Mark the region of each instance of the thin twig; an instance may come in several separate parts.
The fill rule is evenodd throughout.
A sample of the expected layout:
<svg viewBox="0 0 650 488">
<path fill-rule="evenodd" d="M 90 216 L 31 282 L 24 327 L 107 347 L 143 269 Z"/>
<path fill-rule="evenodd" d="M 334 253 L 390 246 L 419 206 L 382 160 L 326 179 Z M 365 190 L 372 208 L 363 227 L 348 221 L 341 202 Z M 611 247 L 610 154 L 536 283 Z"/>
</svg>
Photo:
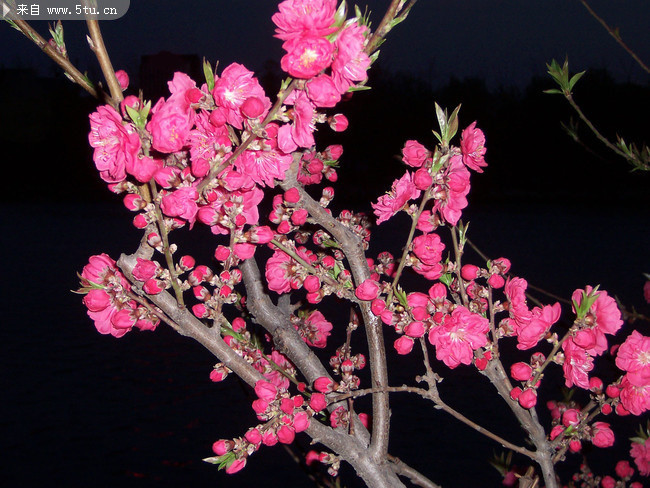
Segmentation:
<svg viewBox="0 0 650 488">
<path fill-rule="evenodd" d="M 71 77 L 73 81 L 95 98 L 101 100 L 108 97 L 108 95 L 96 89 L 88 80 L 85 75 L 80 72 L 67 58 L 63 56 L 55 49 L 36 31 L 25 21 L 17 17 L 10 12 L 8 16 L 24 35 L 33 42 L 49 57 L 58 65 Z"/>
<path fill-rule="evenodd" d="M 116 77 L 115 72 L 105 46 L 99 25 L 97 19 L 90 15 L 86 15 L 86 21 L 89 33 L 93 44 L 91 48 L 97 58 L 107 83 L 114 104 L 118 104 L 123 99 L 122 90 Z M 88 0 L 82 0 L 83 4 L 88 6 Z"/>
<path fill-rule="evenodd" d="M 617 29 L 612 28 L 599 16 L 596 13 L 591 7 L 585 0 L 579 0 L 588 11 L 607 31 L 624 50 L 637 62 L 642 69 L 648 73 L 650 73 L 650 69 L 638 56 L 622 39 Z"/>
</svg>

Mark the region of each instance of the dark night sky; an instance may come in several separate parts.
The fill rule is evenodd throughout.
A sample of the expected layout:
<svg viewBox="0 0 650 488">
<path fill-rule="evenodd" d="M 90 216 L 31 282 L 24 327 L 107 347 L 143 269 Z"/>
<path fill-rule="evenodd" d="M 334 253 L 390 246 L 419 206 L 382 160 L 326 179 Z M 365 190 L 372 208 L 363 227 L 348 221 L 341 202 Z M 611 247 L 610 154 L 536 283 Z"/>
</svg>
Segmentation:
<svg viewBox="0 0 650 488">
<path fill-rule="evenodd" d="M 577 0 L 524 1 L 520 0 L 478 0 L 450 1 L 419 0 L 406 23 L 397 27 L 382 48 L 381 63 L 392 71 L 405 71 L 422 76 L 435 85 L 445 84 L 452 75 L 458 78 L 477 77 L 486 79 L 488 86 L 524 84 L 534 75 L 544 75 L 546 63 L 553 58 L 563 59 L 567 54 L 575 71 L 591 67 L 609 69 L 620 79 L 646 83 L 648 78 L 607 34 Z M 102 28 L 116 69 L 125 68 L 133 74 L 137 71 L 140 56 L 165 50 L 181 54 L 198 54 L 214 62 L 220 59 L 222 68 L 236 61 L 256 71 L 260 71 L 266 59 L 279 59 L 282 53 L 279 40 L 271 38 L 274 27 L 269 18 L 276 9 L 276 2 L 265 0 L 212 0 L 208 1 L 134 0 L 125 16 L 118 20 L 103 23 Z M 650 11 L 646 0 L 593 0 L 591 4 L 611 25 L 619 27 L 624 40 L 644 59 L 650 58 Z M 53 71 L 31 44 L 4 25 L 0 30 L 0 67 L 37 67 L 44 75 Z M 72 21 L 65 26 L 70 57 L 85 69 L 90 66 L 83 44 L 84 22 Z M 375 26 L 388 0 L 368 0 Z M 36 27 L 46 35 L 46 23 L 41 20 Z"/>
</svg>

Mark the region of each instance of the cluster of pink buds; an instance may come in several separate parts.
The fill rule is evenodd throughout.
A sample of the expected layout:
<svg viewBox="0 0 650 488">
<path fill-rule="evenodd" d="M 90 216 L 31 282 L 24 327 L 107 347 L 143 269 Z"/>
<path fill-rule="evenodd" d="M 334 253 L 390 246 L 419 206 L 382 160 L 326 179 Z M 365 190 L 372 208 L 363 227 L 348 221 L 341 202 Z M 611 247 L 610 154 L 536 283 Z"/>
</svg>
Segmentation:
<svg viewBox="0 0 650 488">
<path fill-rule="evenodd" d="M 183 288 L 187 288 L 191 287 L 195 298 L 200 302 L 192 307 L 192 312 L 199 318 L 218 318 L 222 307 L 226 303 L 231 304 L 237 302 L 239 298 L 234 287 L 242 281 L 242 275 L 240 270 L 236 268 L 229 271 L 224 270 L 216 275 L 209 267 L 203 265 L 199 265 L 191 271 Z M 211 290 L 206 286 L 210 286 Z"/>
<path fill-rule="evenodd" d="M 323 395 L 313 394 L 307 404 L 302 395 L 291 396 L 286 390 L 277 388 L 274 384 L 261 380 L 256 383 L 254 390 L 257 396 L 252 405 L 258 419 L 263 422 L 249 429 L 243 437 L 231 440 L 219 440 L 214 443 L 213 450 L 218 457 L 205 459 L 206 461 L 224 466 L 227 473 L 232 474 L 242 469 L 245 465 L 248 457 L 258 450 L 262 445 L 272 446 L 278 443 L 291 444 L 295 439 L 296 434 L 302 432 L 308 428 L 313 415 L 325 408 L 326 403 Z"/>
<path fill-rule="evenodd" d="M 327 471 L 333 477 L 337 476 L 340 468 L 340 458 L 332 454 L 324 452 L 318 452 L 311 450 L 306 454 L 305 461 L 308 466 L 312 466 L 314 463 L 319 462 L 323 464 L 328 466 Z"/>
<path fill-rule="evenodd" d="M 546 406 L 550 409 L 553 421 L 552 428 L 549 437 L 554 443 L 556 449 L 566 448 L 571 452 L 578 453 L 582 448 L 582 440 L 590 441 L 594 446 L 602 448 L 611 447 L 614 443 L 614 434 L 608 423 L 599 421 L 588 424 L 589 418 L 580 410 L 580 406 L 574 402 L 568 403 L 549 401 Z"/>
<path fill-rule="evenodd" d="M 460 148 L 453 146 L 432 152 L 417 141 L 407 141 L 403 149 L 403 162 L 416 170 L 412 174 L 409 170 L 399 179 L 394 182 L 390 192 L 380 197 L 378 201 L 372 205 L 379 224 L 387 220 L 400 211 L 405 210 L 411 214 L 418 209 L 409 207 L 409 202 L 420 197 L 421 192 L 425 192 L 425 199 L 434 201 L 433 208 L 422 211 L 418 217 L 417 229 L 425 233 L 431 232 L 444 223 L 456 225 L 461 217 L 462 211 L 467 205 L 467 195 L 470 189 L 470 174 L 467 168 L 480 172 L 487 164 L 484 159 L 485 151 L 485 138 L 482 131 L 473 123 L 462 132 Z"/>
<path fill-rule="evenodd" d="M 93 321 L 98 331 L 103 334 L 109 334 L 115 337 L 121 337 L 134 327 L 143 330 L 155 330 L 160 321 L 153 310 L 138 304 L 131 293 L 131 286 L 122 273 L 116 266 L 116 262 L 105 254 L 90 256 L 89 263 L 84 267 L 80 277 L 82 286 L 77 292 L 85 295 L 83 301 L 88 309 L 88 314 Z"/>
</svg>

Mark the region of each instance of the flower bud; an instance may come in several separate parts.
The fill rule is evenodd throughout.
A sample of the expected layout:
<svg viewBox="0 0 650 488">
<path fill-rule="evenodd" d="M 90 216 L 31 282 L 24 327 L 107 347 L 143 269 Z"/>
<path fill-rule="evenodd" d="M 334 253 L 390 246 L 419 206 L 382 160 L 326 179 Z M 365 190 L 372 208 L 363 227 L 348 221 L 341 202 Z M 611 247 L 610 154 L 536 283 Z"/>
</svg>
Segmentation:
<svg viewBox="0 0 650 488">
<path fill-rule="evenodd" d="M 336 114 L 328 118 L 328 121 L 331 129 L 337 132 L 341 132 L 346 130 L 348 126 L 348 119 L 344 115 L 340 114 Z"/>
<path fill-rule="evenodd" d="M 469 281 L 474 280 L 478 277 L 480 269 L 479 267 L 472 264 L 465 264 L 460 270 L 460 274 L 463 278 L 465 280 Z"/>
<path fill-rule="evenodd" d="M 511 376 L 518 381 L 526 381 L 530 379 L 532 375 L 532 370 L 531 366 L 523 362 L 519 362 L 512 365 L 510 369 Z"/>
<path fill-rule="evenodd" d="M 398 354 L 403 355 L 409 354 L 412 351 L 414 342 L 410 337 L 402 336 L 394 342 L 394 346 Z"/>
</svg>

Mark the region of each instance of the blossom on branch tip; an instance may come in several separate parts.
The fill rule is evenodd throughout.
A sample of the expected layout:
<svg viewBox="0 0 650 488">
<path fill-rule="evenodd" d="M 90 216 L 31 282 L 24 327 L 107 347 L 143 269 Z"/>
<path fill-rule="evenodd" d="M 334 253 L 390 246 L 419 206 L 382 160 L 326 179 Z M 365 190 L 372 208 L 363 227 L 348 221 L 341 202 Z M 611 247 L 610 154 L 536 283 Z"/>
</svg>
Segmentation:
<svg viewBox="0 0 650 488">
<path fill-rule="evenodd" d="M 421 168 L 427 159 L 431 157 L 431 153 L 422 144 L 415 140 L 408 140 L 402 150 L 403 157 L 402 160 L 405 164 L 415 168 Z"/>
<path fill-rule="evenodd" d="M 485 144 L 485 137 L 482 131 L 476 127 L 476 122 L 474 122 L 462 132 L 460 144 L 463 162 L 466 166 L 480 173 L 483 172 L 482 168 L 487 166 L 484 157 L 486 151 Z"/>
<path fill-rule="evenodd" d="M 400 179 L 393 182 L 390 192 L 380 197 L 377 202 L 371 205 L 377 218 L 377 224 L 380 224 L 390 218 L 403 208 L 409 200 L 419 197 L 421 192 L 418 190 L 413 182 L 413 175 L 407 171 Z"/>
</svg>

